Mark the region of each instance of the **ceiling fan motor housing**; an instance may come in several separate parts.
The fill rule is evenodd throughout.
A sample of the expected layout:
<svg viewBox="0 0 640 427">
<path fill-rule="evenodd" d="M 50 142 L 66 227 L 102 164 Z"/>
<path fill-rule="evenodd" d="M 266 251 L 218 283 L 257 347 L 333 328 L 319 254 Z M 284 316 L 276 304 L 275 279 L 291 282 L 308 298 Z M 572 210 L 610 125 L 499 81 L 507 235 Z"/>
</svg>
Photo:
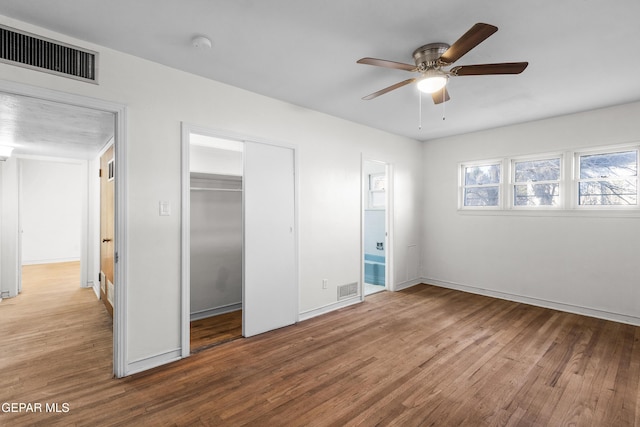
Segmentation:
<svg viewBox="0 0 640 427">
<path fill-rule="evenodd" d="M 413 52 L 413 56 L 415 63 L 418 68 L 418 71 L 423 72 L 428 69 L 437 67 L 442 65 L 438 63 L 438 59 L 447 51 L 450 46 L 445 43 L 431 43 L 418 48 Z"/>
</svg>

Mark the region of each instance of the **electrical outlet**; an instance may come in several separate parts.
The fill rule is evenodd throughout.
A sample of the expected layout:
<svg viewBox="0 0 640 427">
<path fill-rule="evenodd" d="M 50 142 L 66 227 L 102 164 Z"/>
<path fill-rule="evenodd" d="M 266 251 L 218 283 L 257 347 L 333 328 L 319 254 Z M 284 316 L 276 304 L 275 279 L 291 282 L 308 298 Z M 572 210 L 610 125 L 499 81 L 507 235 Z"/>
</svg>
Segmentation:
<svg viewBox="0 0 640 427">
<path fill-rule="evenodd" d="M 328 287 L 328 279 L 323 279 L 322 282 L 322 289 L 327 289 Z"/>
</svg>

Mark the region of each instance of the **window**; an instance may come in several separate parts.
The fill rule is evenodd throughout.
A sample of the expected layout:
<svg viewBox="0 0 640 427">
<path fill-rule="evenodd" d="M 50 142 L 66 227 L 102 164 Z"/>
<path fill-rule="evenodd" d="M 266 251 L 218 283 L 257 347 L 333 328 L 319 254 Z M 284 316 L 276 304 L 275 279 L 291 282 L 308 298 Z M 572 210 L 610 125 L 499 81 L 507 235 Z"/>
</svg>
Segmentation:
<svg viewBox="0 0 640 427">
<path fill-rule="evenodd" d="M 638 149 L 625 151 L 608 152 L 589 154 L 577 154 L 577 170 L 578 206 L 637 206 L 638 202 Z"/>
<path fill-rule="evenodd" d="M 640 180 L 638 173 L 640 162 L 640 144 L 593 148 L 581 152 L 571 151 L 531 155 L 498 159 L 473 161 L 459 164 L 458 209 L 478 212 L 482 210 L 491 211 L 491 215 L 501 214 L 531 215 L 532 211 L 547 211 L 543 215 L 570 215 L 572 211 L 593 211 L 589 214 L 581 213 L 577 215 L 603 215 L 640 217 Z M 507 180 L 502 178 L 503 171 L 508 165 Z"/>
<path fill-rule="evenodd" d="M 462 165 L 462 193 L 462 207 L 498 207 L 500 204 L 501 162 L 471 165 Z"/>
<path fill-rule="evenodd" d="M 384 209 L 386 203 L 385 199 L 386 181 L 386 173 L 380 173 L 376 174 L 369 174 L 369 209 Z"/>
<path fill-rule="evenodd" d="M 535 160 L 516 160 L 512 161 L 513 207 L 560 207 L 561 157 L 555 157 L 554 158 Z"/>
</svg>

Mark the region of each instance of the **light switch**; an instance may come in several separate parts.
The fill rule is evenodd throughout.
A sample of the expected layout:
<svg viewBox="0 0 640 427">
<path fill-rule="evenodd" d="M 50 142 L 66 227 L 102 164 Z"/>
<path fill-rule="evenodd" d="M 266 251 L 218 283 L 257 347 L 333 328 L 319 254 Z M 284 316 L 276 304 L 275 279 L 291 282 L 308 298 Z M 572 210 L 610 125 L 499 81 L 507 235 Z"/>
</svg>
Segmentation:
<svg viewBox="0 0 640 427">
<path fill-rule="evenodd" d="M 160 201 L 159 204 L 159 215 L 162 216 L 170 216 L 171 212 L 171 206 L 169 202 L 165 201 Z"/>
</svg>

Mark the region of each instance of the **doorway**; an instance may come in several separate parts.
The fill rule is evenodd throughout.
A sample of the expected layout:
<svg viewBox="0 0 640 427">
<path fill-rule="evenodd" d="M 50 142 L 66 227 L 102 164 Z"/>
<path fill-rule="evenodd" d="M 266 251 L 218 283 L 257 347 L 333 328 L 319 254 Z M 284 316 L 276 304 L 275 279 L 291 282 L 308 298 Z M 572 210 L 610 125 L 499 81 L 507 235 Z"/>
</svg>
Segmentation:
<svg viewBox="0 0 640 427">
<path fill-rule="evenodd" d="M 389 234 L 388 225 L 389 221 L 388 208 L 389 193 L 388 188 L 389 165 L 383 162 L 370 160 L 363 160 L 362 167 L 362 177 L 363 187 L 362 191 L 363 221 L 362 265 L 363 277 L 363 295 L 369 295 L 389 289 L 388 261 L 389 257 Z"/>
<path fill-rule="evenodd" d="M 81 256 L 86 243 L 87 235 L 82 231 L 89 217 L 84 206 L 89 207 L 87 200 L 87 161 L 70 159 L 21 157 L 17 159 L 19 171 L 19 231 L 21 278 L 18 283 L 19 291 L 18 299 L 25 293 L 29 294 L 41 287 L 45 287 L 50 292 L 62 291 L 64 286 L 81 287 L 92 287 L 83 276 L 87 271 L 87 256 Z"/>
<path fill-rule="evenodd" d="M 124 147 L 126 135 L 125 122 L 126 108 L 122 105 L 96 99 L 0 80 L 0 95 L 13 101 L 2 104 L 12 109 L 6 114 L 2 113 L 2 136 L 14 147 L 13 158 L 4 162 L 17 164 L 19 158 L 71 158 L 81 162 L 84 176 L 96 178 L 95 187 L 91 184 L 92 180 L 86 177 L 83 193 L 96 195 L 94 201 L 90 195 L 83 199 L 82 206 L 83 217 L 80 224 L 82 236 L 80 244 L 80 281 L 83 287 L 92 287 L 98 292 L 99 247 L 98 240 L 98 209 L 93 207 L 98 205 L 97 154 L 111 137 L 118 148 L 116 152 L 120 165 L 124 166 Z M 20 225 L 18 221 L 10 221 L 11 228 L 3 226 L 3 249 L 1 258 L 3 277 L 5 271 L 13 274 L 9 283 L 17 290 L 21 287 L 21 249 Z M 113 373 L 118 377 L 126 376 L 125 346 L 126 342 L 125 313 L 125 294 L 115 297 L 114 306 L 123 308 L 113 320 Z M 124 174 L 127 169 L 123 167 L 115 191 L 115 201 L 114 230 L 121 238 L 116 240 L 115 253 L 126 246 Z M 2 204 L 11 209 L 2 209 L 2 219 L 19 217 L 19 204 Z M 115 266 L 114 275 L 117 282 L 125 283 L 125 261 L 123 257 Z M 3 187 L 10 177 L 18 185 L 19 177 L 16 171 L 15 178 L 7 176 L 5 172 L 14 172 L 19 169 L 3 166 Z M 20 108 L 26 108 L 29 113 L 20 113 Z M 110 135 L 103 138 L 105 130 Z M 5 246 L 13 246 L 7 251 Z M 98 139 L 91 139 L 98 134 Z"/>
<path fill-rule="evenodd" d="M 191 134 L 189 151 L 190 167 L 190 345 L 192 353 L 238 338 L 242 337 L 242 283 L 243 237 L 242 232 L 243 146 L 241 142 L 223 139 L 205 135 Z"/>
<path fill-rule="evenodd" d="M 188 357 L 192 348 L 192 318 L 202 316 L 219 325 L 225 322 L 235 322 L 233 337 L 248 337 L 296 323 L 298 319 L 297 221 L 296 192 L 296 151 L 294 147 L 252 140 L 183 123 L 182 138 L 182 357 Z M 201 289 L 196 289 L 204 265 L 208 269 Z M 215 295 L 227 298 L 212 304 Z M 203 238 L 210 232 L 217 233 L 215 238 Z M 209 214 L 204 206 L 216 206 Z M 238 336 L 238 320 L 241 324 L 241 332 Z M 241 283 L 238 301 L 238 278 Z M 195 297 L 194 292 L 200 292 L 201 297 Z"/>
</svg>

